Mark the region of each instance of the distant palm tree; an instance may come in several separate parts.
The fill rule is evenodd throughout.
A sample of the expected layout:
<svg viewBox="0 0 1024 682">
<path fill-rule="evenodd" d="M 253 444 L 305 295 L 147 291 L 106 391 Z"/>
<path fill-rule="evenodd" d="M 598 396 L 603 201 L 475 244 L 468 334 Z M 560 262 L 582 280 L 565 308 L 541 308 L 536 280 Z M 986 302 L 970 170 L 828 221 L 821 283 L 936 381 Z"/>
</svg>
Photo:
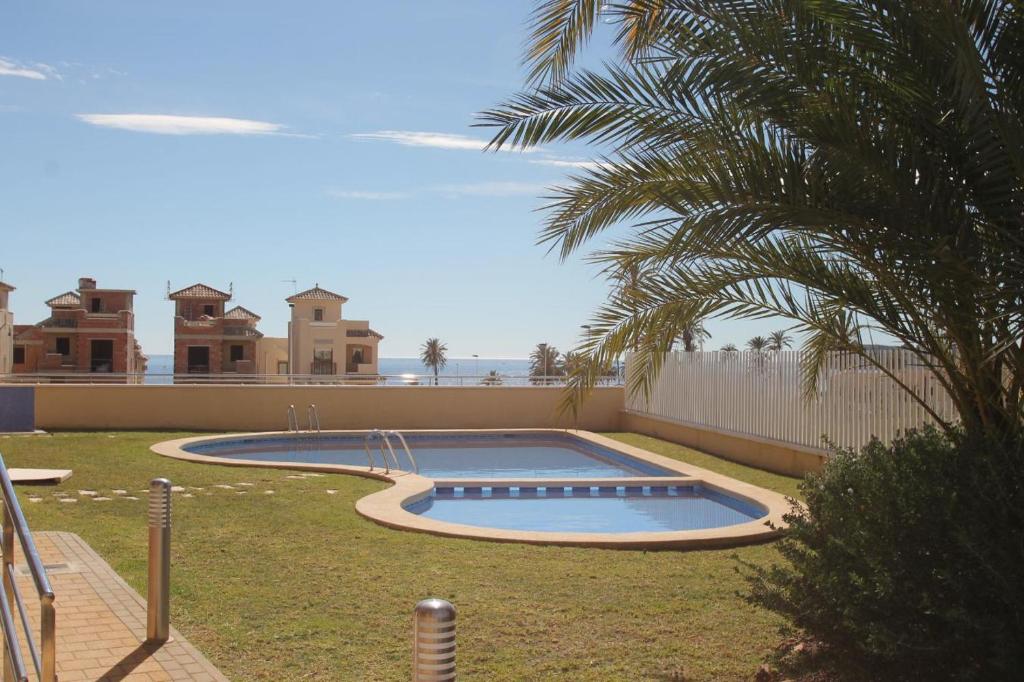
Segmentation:
<svg viewBox="0 0 1024 682">
<path fill-rule="evenodd" d="M 759 335 L 749 339 L 746 345 L 748 350 L 758 354 L 763 353 L 770 349 L 771 342 L 765 337 Z"/>
<path fill-rule="evenodd" d="M 439 384 L 439 370 L 444 368 L 447 363 L 446 351 L 448 347 L 436 337 L 434 338 L 428 338 L 421 347 L 421 353 L 420 357 L 423 364 L 429 369 L 433 370 L 435 386 Z"/>
<path fill-rule="evenodd" d="M 739 351 L 735 344 L 729 343 L 722 346 L 721 351 L 727 353 L 735 353 Z"/>
<path fill-rule="evenodd" d="M 564 375 L 565 367 L 560 361 L 561 356 L 557 348 L 546 343 L 539 343 L 530 356 L 530 376 L 534 378 L 532 383 L 549 383 L 548 377 Z"/>
<path fill-rule="evenodd" d="M 704 341 L 711 338 L 711 335 L 699 320 L 682 328 L 679 338 L 683 345 L 684 352 L 694 352 L 699 347 L 703 347 Z"/>
<path fill-rule="evenodd" d="M 503 384 L 503 379 L 497 370 L 490 370 L 488 374 L 481 380 L 481 385 L 494 386 L 498 386 Z"/>
<path fill-rule="evenodd" d="M 787 334 L 785 330 L 775 330 L 769 336 L 769 345 L 768 350 L 775 352 L 779 352 L 792 346 L 792 337 Z"/>
</svg>

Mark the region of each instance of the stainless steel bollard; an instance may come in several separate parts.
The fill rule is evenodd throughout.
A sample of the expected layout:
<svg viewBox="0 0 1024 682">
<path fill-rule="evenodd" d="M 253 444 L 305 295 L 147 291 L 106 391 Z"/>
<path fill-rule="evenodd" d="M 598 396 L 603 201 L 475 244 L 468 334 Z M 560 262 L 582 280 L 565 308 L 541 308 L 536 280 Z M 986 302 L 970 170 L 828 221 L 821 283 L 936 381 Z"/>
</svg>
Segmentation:
<svg viewBox="0 0 1024 682">
<path fill-rule="evenodd" d="M 456 679 L 456 609 L 450 602 L 439 599 L 426 599 L 419 602 L 414 609 L 414 632 L 412 681 L 417 682 L 440 682 Z"/>
<path fill-rule="evenodd" d="M 148 576 L 147 642 L 156 643 L 166 642 L 169 637 L 169 594 L 171 519 L 171 482 L 163 477 L 150 481 L 148 518 L 149 524 Z"/>
</svg>

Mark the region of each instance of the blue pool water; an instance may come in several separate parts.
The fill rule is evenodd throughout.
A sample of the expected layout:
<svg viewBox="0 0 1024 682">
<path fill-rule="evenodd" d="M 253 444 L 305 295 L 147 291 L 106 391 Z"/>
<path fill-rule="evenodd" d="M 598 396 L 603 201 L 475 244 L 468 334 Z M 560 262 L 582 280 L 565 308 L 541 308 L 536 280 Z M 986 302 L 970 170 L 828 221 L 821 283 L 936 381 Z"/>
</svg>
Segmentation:
<svg viewBox="0 0 1024 682">
<path fill-rule="evenodd" d="M 457 478 L 568 478 L 572 479 L 650 476 L 674 476 L 678 474 L 575 437 L 550 434 L 410 434 L 406 437 L 422 475 L 436 479 Z M 362 436 L 328 435 L 314 437 L 279 436 L 225 440 L 191 445 L 184 449 L 194 453 L 231 459 L 362 466 L 368 465 Z M 376 467 L 381 465 L 379 450 L 371 446 Z M 398 452 L 401 468 L 409 468 L 404 453 Z"/>
<path fill-rule="evenodd" d="M 435 488 L 432 495 L 406 507 L 407 511 L 445 522 L 514 530 L 602 533 L 675 531 L 714 528 L 748 522 L 764 515 L 763 511 L 745 502 L 697 485 L 693 486 L 646 487 L 452 488 Z"/>
</svg>

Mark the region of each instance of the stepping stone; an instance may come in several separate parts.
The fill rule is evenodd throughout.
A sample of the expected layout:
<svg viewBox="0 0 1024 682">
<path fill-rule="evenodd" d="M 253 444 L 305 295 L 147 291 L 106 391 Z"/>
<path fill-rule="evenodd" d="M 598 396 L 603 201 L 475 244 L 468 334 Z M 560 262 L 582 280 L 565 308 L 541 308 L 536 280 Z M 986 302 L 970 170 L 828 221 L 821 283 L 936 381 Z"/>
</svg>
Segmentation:
<svg viewBox="0 0 1024 682">
<path fill-rule="evenodd" d="M 33 503 L 37 503 L 42 501 L 42 498 L 38 497 L 29 497 L 28 500 Z"/>
<path fill-rule="evenodd" d="M 72 474 L 72 470 L 68 469 L 46 469 L 24 468 L 9 468 L 8 472 L 13 483 L 60 483 L 69 478 Z"/>
<path fill-rule="evenodd" d="M 184 498 L 193 498 L 194 496 L 194 495 L 190 493 L 186 493 L 181 496 Z"/>
<path fill-rule="evenodd" d="M 235 485 L 239 486 L 252 487 L 254 486 L 254 484 L 249 482 L 237 482 Z"/>
<path fill-rule="evenodd" d="M 271 490 L 265 490 L 264 493 L 266 495 L 271 495 L 275 494 L 275 491 Z"/>
<path fill-rule="evenodd" d="M 326 490 L 326 492 L 327 494 L 332 495 L 336 494 L 338 491 L 335 489 L 330 489 Z"/>
<path fill-rule="evenodd" d="M 300 480 L 306 477 L 299 475 L 288 475 L 284 478 L 294 480 Z"/>
<path fill-rule="evenodd" d="M 247 494 L 247 491 L 236 491 L 236 494 L 239 495 L 243 495 Z"/>
<path fill-rule="evenodd" d="M 78 500 L 74 498 L 66 497 L 61 497 L 57 500 L 62 503 L 76 503 Z"/>
<path fill-rule="evenodd" d="M 225 484 L 215 484 L 213 487 L 224 489 L 234 490 L 235 489 L 233 485 Z"/>
<path fill-rule="evenodd" d="M 172 492 L 183 492 L 185 491 L 185 487 L 181 486 L 172 486 L 171 489 Z"/>
<path fill-rule="evenodd" d="M 97 495 L 97 492 L 92 490 L 78 490 L 78 495 L 83 496 L 93 497 Z"/>
<path fill-rule="evenodd" d="M 114 489 L 113 488 L 112 493 L 116 495 L 125 495 L 127 494 L 127 490 L 121 489 Z"/>
<path fill-rule="evenodd" d="M 309 473 L 304 474 L 304 476 L 311 477 L 321 477 L 325 476 L 325 474 L 313 472 Z"/>
<path fill-rule="evenodd" d="M 118 499 L 131 500 L 137 500 L 140 498 L 133 496 L 125 496 Z"/>
<path fill-rule="evenodd" d="M 202 491 L 206 488 L 200 487 L 190 487 L 191 490 L 198 491 Z"/>
<path fill-rule="evenodd" d="M 97 496 L 90 498 L 94 501 L 108 501 L 112 499 L 113 498 L 101 496 Z"/>
</svg>

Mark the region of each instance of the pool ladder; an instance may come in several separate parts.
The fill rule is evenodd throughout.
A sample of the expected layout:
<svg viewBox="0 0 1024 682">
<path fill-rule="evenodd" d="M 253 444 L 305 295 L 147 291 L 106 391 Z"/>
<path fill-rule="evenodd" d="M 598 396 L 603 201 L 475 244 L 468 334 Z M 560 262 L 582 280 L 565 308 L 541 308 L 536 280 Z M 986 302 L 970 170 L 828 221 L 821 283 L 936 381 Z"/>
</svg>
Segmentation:
<svg viewBox="0 0 1024 682">
<path fill-rule="evenodd" d="M 321 431 L 320 420 L 318 409 L 315 404 L 310 404 L 307 409 L 308 431 L 311 433 L 315 431 L 318 435 Z M 289 405 L 287 412 L 288 428 L 289 432 L 299 433 L 301 430 L 296 410 L 294 405 Z"/>
<path fill-rule="evenodd" d="M 418 465 L 403 435 L 398 430 L 389 430 L 373 429 L 367 433 L 364 439 L 364 447 L 368 460 L 370 471 L 374 470 L 374 460 L 369 446 L 374 437 L 380 440 L 379 447 L 386 474 L 390 473 L 391 467 L 388 460 L 389 453 L 396 470 L 402 470 L 390 437 L 397 437 L 409 461 L 414 473 L 419 473 Z"/>
</svg>

